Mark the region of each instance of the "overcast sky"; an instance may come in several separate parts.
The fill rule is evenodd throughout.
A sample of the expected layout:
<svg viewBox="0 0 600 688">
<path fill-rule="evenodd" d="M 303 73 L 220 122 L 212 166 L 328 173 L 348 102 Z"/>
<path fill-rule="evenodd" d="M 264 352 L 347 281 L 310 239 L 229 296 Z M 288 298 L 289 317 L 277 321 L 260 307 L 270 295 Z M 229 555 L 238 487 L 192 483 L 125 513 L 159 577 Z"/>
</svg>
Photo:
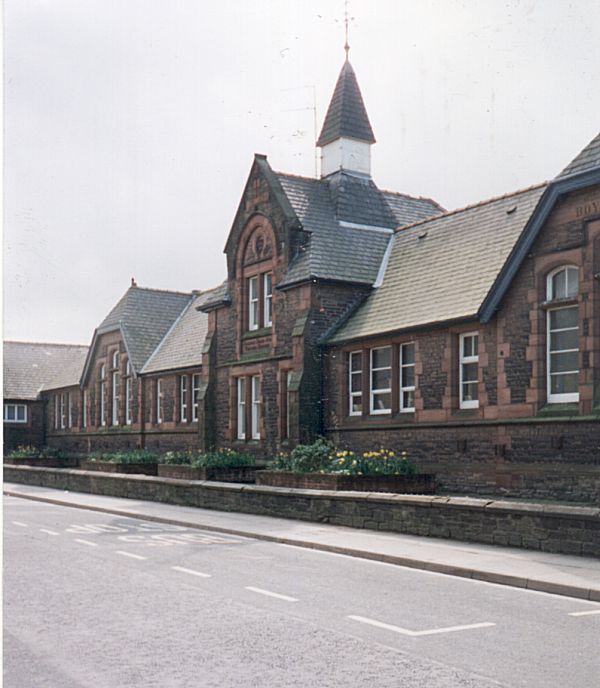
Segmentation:
<svg viewBox="0 0 600 688">
<path fill-rule="evenodd" d="M 4 0 L 4 339 L 88 343 L 95 328 L 128 287 L 132 276 L 142 286 L 186 291 L 213 287 L 225 278 L 224 246 L 255 151 L 267 154 L 273 169 L 314 176 L 313 92 L 319 128 L 343 60 L 344 0 Z M 431 197 L 450 209 L 553 178 L 600 130 L 600 1 L 594 0 L 351 0 L 350 55 L 378 143 L 373 148 L 373 176 L 379 187 Z"/>
</svg>

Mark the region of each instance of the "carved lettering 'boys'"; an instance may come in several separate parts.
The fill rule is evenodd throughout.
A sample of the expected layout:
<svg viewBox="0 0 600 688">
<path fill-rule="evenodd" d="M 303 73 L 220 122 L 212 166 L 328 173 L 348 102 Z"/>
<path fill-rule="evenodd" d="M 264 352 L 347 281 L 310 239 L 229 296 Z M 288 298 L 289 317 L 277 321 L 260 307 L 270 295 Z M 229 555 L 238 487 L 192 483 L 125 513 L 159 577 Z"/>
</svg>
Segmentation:
<svg viewBox="0 0 600 688">
<path fill-rule="evenodd" d="M 576 206 L 576 217 L 581 218 L 595 215 L 600 213 L 600 201 L 590 201 L 580 205 Z"/>
</svg>

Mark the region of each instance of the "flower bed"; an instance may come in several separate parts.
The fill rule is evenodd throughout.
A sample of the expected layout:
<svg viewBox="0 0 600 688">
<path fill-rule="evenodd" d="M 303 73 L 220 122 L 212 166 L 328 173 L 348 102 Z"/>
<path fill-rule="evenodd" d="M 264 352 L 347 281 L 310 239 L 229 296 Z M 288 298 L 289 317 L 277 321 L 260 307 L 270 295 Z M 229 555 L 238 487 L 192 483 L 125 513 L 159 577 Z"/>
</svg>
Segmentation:
<svg viewBox="0 0 600 688">
<path fill-rule="evenodd" d="M 158 476 L 163 477 L 190 480 L 211 480 L 225 482 L 250 483 L 255 482 L 255 460 L 253 456 L 226 449 L 216 451 L 200 453 L 191 451 L 185 452 L 169 452 L 162 457 L 158 469 Z"/>
<path fill-rule="evenodd" d="M 379 492 L 413 494 L 435 494 L 435 476 L 431 474 L 416 474 L 411 476 L 397 475 L 349 475 L 330 473 L 298 473 L 265 470 L 256 472 L 256 481 L 258 485 L 304 489 L 337 490 L 369 492 Z"/>
<path fill-rule="evenodd" d="M 300 445 L 294 449 L 290 455 L 281 454 L 273 463 L 270 470 L 257 472 L 257 481 L 259 485 L 312 489 L 404 493 L 433 494 L 436 486 L 434 474 L 417 474 L 415 465 L 404 452 L 397 454 L 390 450 L 382 449 L 366 452 L 361 454 L 346 450 L 337 450 L 331 442 L 320 439 L 310 445 Z"/>
<path fill-rule="evenodd" d="M 79 466 L 77 458 L 68 458 L 63 456 L 60 450 L 48 447 L 39 448 L 31 446 L 20 446 L 3 458 L 3 463 L 8 465 L 61 468 L 70 468 Z"/>
<path fill-rule="evenodd" d="M 128 452 L 106 453 L 99 452 L 91 454 L 89 459 L 80 461 L 80 467 L 84 470 L 98 471 L 114 473 L 134 474 L 135 473 L 156 476 L 158 472 L 158 465 L 159 455 L 142 450 Z"/>
</svg>

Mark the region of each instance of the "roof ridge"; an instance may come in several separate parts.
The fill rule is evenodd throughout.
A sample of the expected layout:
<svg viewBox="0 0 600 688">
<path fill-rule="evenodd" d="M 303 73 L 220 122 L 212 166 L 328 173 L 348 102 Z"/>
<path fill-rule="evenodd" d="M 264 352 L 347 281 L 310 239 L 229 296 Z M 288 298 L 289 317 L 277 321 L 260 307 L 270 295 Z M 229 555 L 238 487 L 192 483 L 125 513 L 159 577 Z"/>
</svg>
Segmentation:
<svg viewBox="0 0 600 688">
<path fill-rule="evenodd" d="M 3 340 L 3 344 L 24 344 L 38 346 L 53 346 L 60 347 L 83 348 L 89 348 L 89 344 L 76 344 L 48 342 L 41 342 L 26 340 Z"/>
<path fill-rule="evenodd" d="M 289 177 L 302 180 L 309 181 L 320 182 L 324 180 L 316 177 L 309 177 L 297 174 L 279 171 L 273 170 L 274 175 Z"/>
<path fill-rule="evenodd" d="M 163 289 L 148 287 L 141 287 L 136 285 L 134 286 L 130 286 L 128 290 L 129 292 L 133 289 L 161 293 L 176 294 L 185 296 L 190 297 L 194 294 L 193 290 L 191 291 L 183 291 L 175 290 Z"/>
<path fill-rule="evenodd" d="M 476 203 L 470 204 L 448 211 L 405 225 L 396 228 L 395 232 L 403 231 L 432 221 L 440 219 L 472 209 L 479 207 L 498 201 L 525 193 L 549 185 L 549 180 L 536 184 L 517 190 L 483 200 Z"/>
<path fill-rule="evenodd" d="M 427 201 L 433 204 L 442 209 L 444 208 L 436 201 L 432 198 L 419 195 L 419 196 L 414 195 L 403 192 L 395 191 L 387 189 L 378 189 L 385 194 L 389 194 L 406 198 L 413 200 L 418 200 Z"/>
</svg>

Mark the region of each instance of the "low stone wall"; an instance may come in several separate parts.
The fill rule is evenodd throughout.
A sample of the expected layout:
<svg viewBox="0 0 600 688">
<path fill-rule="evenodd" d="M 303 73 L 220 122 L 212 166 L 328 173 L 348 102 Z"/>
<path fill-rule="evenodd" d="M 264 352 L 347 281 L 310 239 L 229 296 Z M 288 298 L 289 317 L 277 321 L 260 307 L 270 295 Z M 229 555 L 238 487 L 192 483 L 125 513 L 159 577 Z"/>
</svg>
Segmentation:
<svg viewBox="0 0 600 688">
<path fill-rule="evenodd" d="M 194 482 L 145 476 L 125 476 L 79 470 L 4 466 L 4 481 L 73 491 L 144 500 L 219 510 L 258 514 L 361 528 L 492 544 L 506 545 L 544 551 L 600 557 L 600 508 L 494 501 L 473 498 L 336 492 L 208 482 Z"/>
</svg>

